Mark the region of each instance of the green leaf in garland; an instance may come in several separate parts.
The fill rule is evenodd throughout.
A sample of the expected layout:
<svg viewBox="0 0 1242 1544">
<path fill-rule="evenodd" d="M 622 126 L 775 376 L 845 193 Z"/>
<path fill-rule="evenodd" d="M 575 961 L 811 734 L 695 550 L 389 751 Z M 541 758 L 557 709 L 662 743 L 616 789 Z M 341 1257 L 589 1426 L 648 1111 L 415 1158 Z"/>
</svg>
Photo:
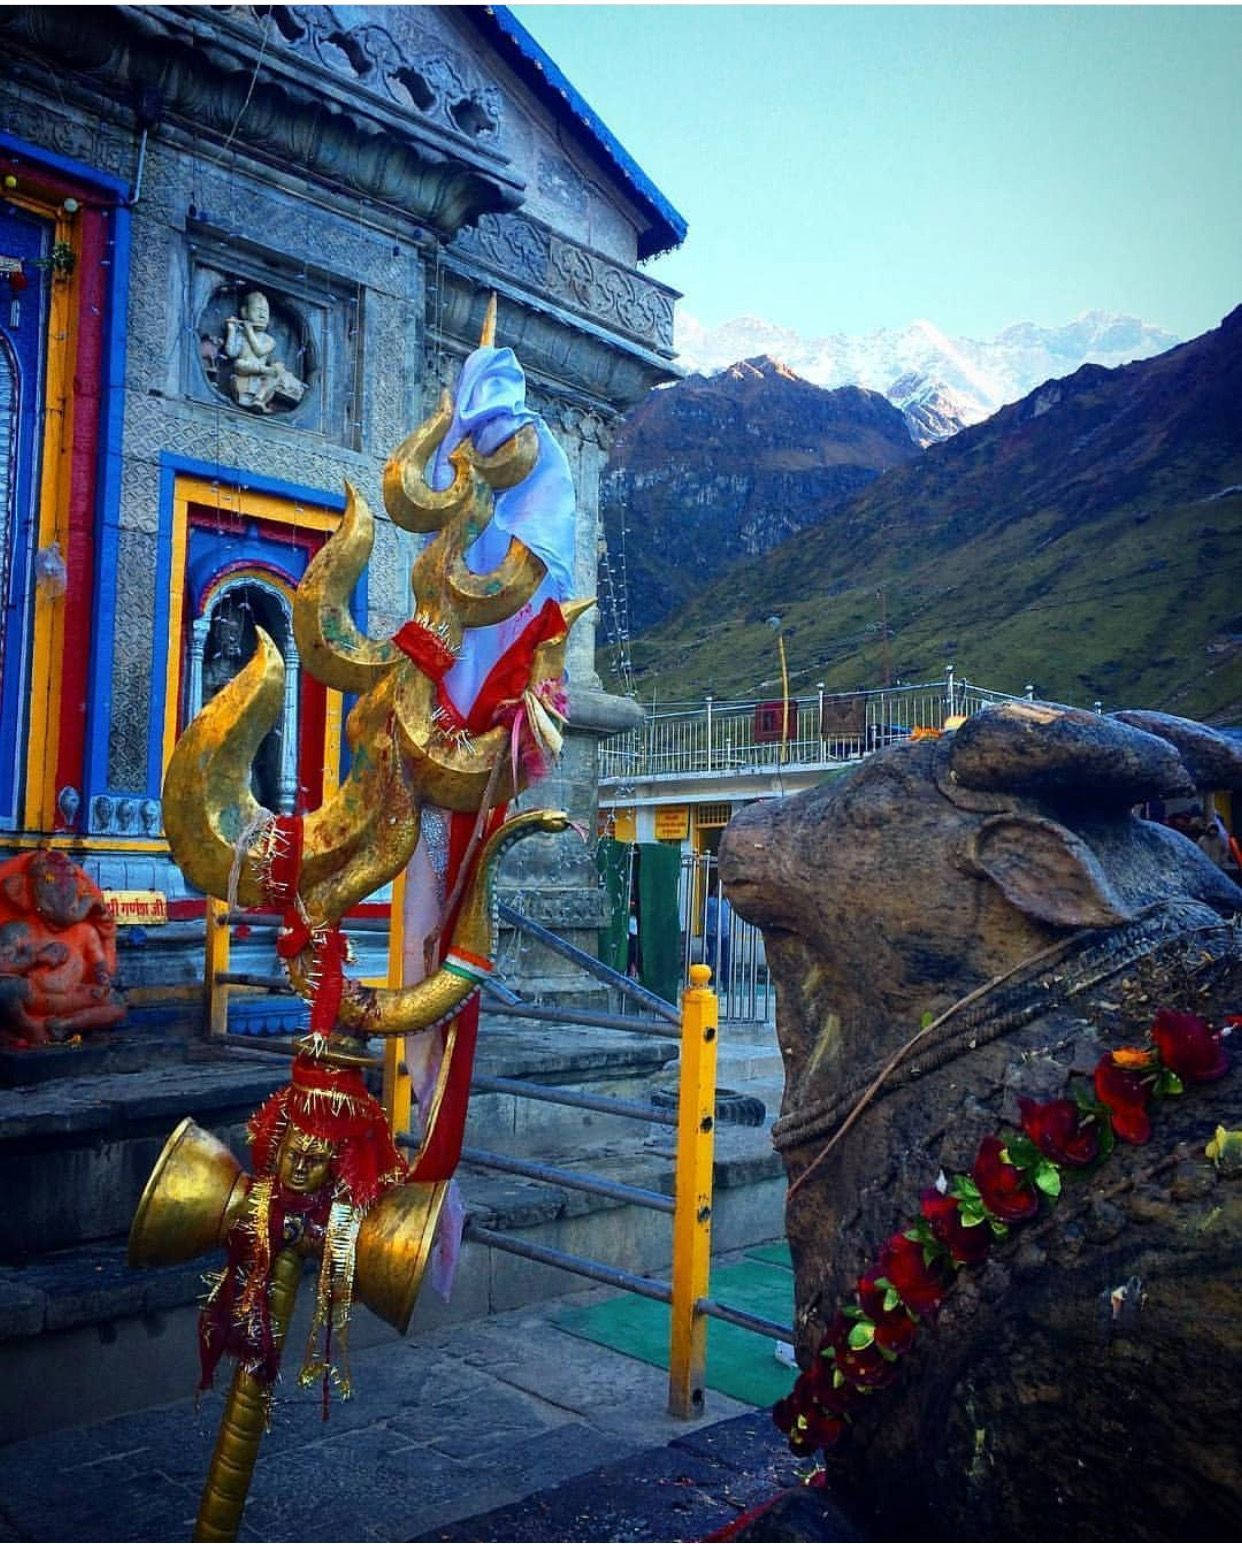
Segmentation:
<svg viewBox="0 0 1242 1544">
<path fill-rule="evenodd" d="M 870 1320 L 862 1319 L 855 1323 L 848 1336 L 848 1346 L 854 1350 L 864 1350 L 873 1343 L 875 1336 L 875 1326 Z"/>
<path fill-rule="evenodd" d="M 987 1214 L 981 1202 L 972 1204 L 964 1203 L 959 1206 L 959 1215 L 962 1225 L 967 1228 L 981 1225 L 986 1219 Z"/>
<path fill-rule="evenodd" d="M 1007 1145 L 1006 1152 L 1010 1163 L 1019 1168 L 1025 1170 L 1036 1167 L 1041 1162 L 1041 1155 L 1039 1150 L 1031 1139 L 1024 1134 L 1014 1137 Z"/>
<path fill-rule="evenodd" d="M 883 1276 L 876 1276 L 874 1283 L 875 1287 L 882 1290 L 887 1290 L 891 1288 L 892 1284 L 890 1280 Z"/>
<path fill-rule="evenodd" d="M 843 1317 L 854 1320 L 859 1320 L 865 1317 L 864 1312 L 858 1304 L 844 1304 L 840 1310 Z"/>
<path fill-rule="evenodd" d="M 1101 1120 L 1099 1130 L 1099 1147 L 1097 1163 L 1102 1163 L 1113 1151 L 1116 1141 L 1115 1135 L 1110 1120 Z"/>
<path fill-rule="evenodd" d="M 1161 1095 L 1178 1095 L 1184 1092 L 1184 1086 L 1177 1074 L 1165 1068 L 1162 1073 L 1157 1088 L 1157 1093 Z"/>
<path fill-rule="evenodd" d="M 1062 1188 L 1062 1182 L 1059 1168 L 1049 1160 L 1043 1160 L 1036 1168 L 1033 1176 L 1036 1186 L 1045 1194 L 1052 1198 L 1059 1196 Z"/>
<path fill-rule="evenodd" d="M 887 1284 L 884 1291 L 883 1306 L 885 1312 L 893 1312 L 901 1303 L 901 1298 L 899 1293 L 891 1284 Z M 880 1287 L 881 1283 L 877 1281 L 876 1285 Z"/>
<path fill-rule="evenodd" d="M 1008 1225 L 996 1217 L 989 1215 L 987 1219 L 989 1225 L 994 1236 L 999 1239 L 1007 1238 L 1010 1230 Z"/>
<path fill-rule="evenodd" d="M 935 1021 L 936 1015 L 930 1010 L 925 1010 L 920 1017 L 920 1029 L 925 1030 Z"/>
<path fill-rule="evenodd" d="M 958 1173 L 953 1176 L 949 1185 L 949 1193 L 962 1202 L 979 1202 L 981 1198 L 978 1187 L 970 1176 Z"/>
<path fill-rule="evenodd" d="M 844 1386 L 845 1382 L 844 1376 L 838 1368 L 834 1368 L 833 1377 L 833 1387 L 838 1388 Z"/>
</svg>

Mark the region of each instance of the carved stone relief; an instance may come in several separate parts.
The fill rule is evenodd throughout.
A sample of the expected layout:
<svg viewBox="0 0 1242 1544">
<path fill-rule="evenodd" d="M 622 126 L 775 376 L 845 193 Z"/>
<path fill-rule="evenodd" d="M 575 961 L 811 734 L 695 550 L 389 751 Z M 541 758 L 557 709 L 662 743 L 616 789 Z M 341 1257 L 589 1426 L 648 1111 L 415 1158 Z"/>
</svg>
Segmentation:
<svg viewBox="0 0 1242 1544">
<path fill-rule="evenodd" d="M 470 61 L 447 49 L 397 8 L 383 26 L 376 22 L 349 25 L 336 8 L 321 6 L 272 6 L 271 14 L 280 41 L 295 52 L 311 58 L 336 73 L 433 122 L 451 134 L 491 147 L 499 137 L 503 99 L 497 87 L 485 81 Z"/>
<path fill-rule="evenodd" d="M 641 340 L 672 350 L 674 292 L 634 272 L 552 234 L 547 287 L 553 295 Z"/>
<path fill-rule="evenodd" d="M 347 443 L 357 438 L 358 405 L 354 400 L 357 341 L 349 314 L 356 301 L 345 284 L 298 267 L 296 254 L 252 254 L 213 233 L 195 231 L 188 237 L 186 256 L 177 260 L 186 272 L 187 297 L 177 297 L 175 330 L 170 335 L 182 344 L 181 394 L 251 418 L 277 420 L 296 428 L 313 431 Z M 187 338 L 181 318 L 188 309 L 191 332 Z"/>
<path fill-rule="evenodd" d="M 225 282 L 217 286 L 195 321 L 199 364 L 204 379 L 219 397 L 249 411 L 266 414 L 289 414 L 302 403 L 318 371 L 314 342 L 307 321 L 298 308 L 279 297 L 271 300 L 262 289 L 248 287 L 244 281 Z"/>
<path fill-rule="evenodd" d="M 135 90 L 158 79 L 166 124 L 210 137 L 225 137 L 236 151 L 252 150 L 278 166 L 310 172 L 336 190 L 355 190 L 399 209 L 446 235 L 484 211 L 513 207 L 521 186 L 497 153 L 501 94 L 448 51 L 410 59 L 378 22 L 352 27 L 324 7 L 283 8 L 295 36 L 287 40 L 265 13 L 261 36 L 252 34 L 254 61 L 206 45 L 212 26 L 240 38 L 237 22 L 217 23 L 192 9 L 103 7 L 70 15 L 64 8 L 24 6 L 0 10 L 0 51 L 13 71 L 44 79 L 54 71 L 67 93 L 84 89 L 117 103 L 130 101 Z M 311 56 L 343 82 L 336 92 L 303 65 L 298 53 Z M 60 129 L 54 125 L 31 136 L 46 144 Z M 459 153 L 444 155 L 443 135 L 454 137 Z M 77 145 L 74 152 L 90 160 L 88 147 Z"/>
<path fill-rule="evenodd" d="M 482 216 L 474 227 L 459 232 L 451 248 L 515 281 L 524 283 L 557 299 L 608 328 L 619 331 L 657 349 L 671 353 L 673 345 L 673 307 L 675 292 L 522 216 L 509 214 Z"/>
</svg>

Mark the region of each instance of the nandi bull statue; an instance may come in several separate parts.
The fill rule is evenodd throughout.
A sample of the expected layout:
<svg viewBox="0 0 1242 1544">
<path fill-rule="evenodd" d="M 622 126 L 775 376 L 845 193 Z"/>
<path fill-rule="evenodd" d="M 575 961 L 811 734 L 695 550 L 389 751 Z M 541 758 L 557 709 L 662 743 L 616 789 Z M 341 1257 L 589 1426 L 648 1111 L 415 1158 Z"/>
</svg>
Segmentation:
<svg viewBox="0 0 1242 1544">
<path fill-rule="evenodd" d="M 788 1171 L 787 1228 L 795 1266 L 799 1383 L 775 1413 L 797 1451 L 825 1450 L 828 1476 L 870 1511 L 873 1536 L 934 1538 L 1237 1538 L 1242 1522 L 1236 1395 L 1242 1363 L 1242 1075 L 1230 1068 L 1230 1016 L 1242 1011 L 1242 891 L 1187 838 L 1131 812 L 1141 802 L 1242 787 L 1242 753 L 1206 727 L 1156 713 L 1094 714 L 1017 702 L 983 710 L 943 737 L 895 746 L 799 797 L 749 806 L 728 826 L 719 851 L 723 883 L 737 912 L 761 925 L 776 986 L 786 1095 L 772 1134 Z"/>
<path fill-rule="evenodd" d="M 294 633 L 303 664 L 323 685 L 358 695 L 346 725 L 352 767 L 337 794 L 307 815 L 276 816 L 251 795 L 250 762 L 280 713 L 284 691 L 283 657 L 261 629 L 254 657 L 196 718 L 178 741 L 164 781 L 164 818 L 172 854 L 191 883 L 210 896 L 283 915 L 277 947 L 295 990 L 311 1003 L 310 1030 L 294 1059 L 290 1081 L 250 1121 L 253 1173 L 245 1173 L 225 1146 L 186 1118 L 172 1135 L 142 1195 L 130 1234 L 131 1264 L 172 1263 L 222 1246 L 226 1254 L 199 1323 L 204 1388 L 224 1355 L 237 1363 L 198 1516 L 196 1539 L 235 1539 L 305 1259 L 318 1261 L 315 1306 L 300 1381 L 322 1383 L 325 1416 L 330 1387 L 350 1393 L 345 1338 L 355 1297 L 403 1332 L 408 1323 L 460 1153 L 478 1016 L 476 993 L 491 968 L 496 938 L 491 888 L 496 862 L 511 842 L 532 832 L 562 832 L 571 824 L 564 813 L 535 809 L 506 820 L 506 807 L 560 750 L 565 642 L 573 622 L 593 602 L 568 600 L 573 546 L 573 490 L 567 460 L 541 420 L 524 405 L 525 381 L 511 350 L 493 348 L 494 299 L 481 345 L 465 362 L 456 392 L 394 452 L 383 473 L 384 504 L 398 527 L 436 534 L 412 565 L 415 614 L 390 640 L 374 642 L 355 626 L 346 603 L 372 551 L 375 526 L 364 499 L 349 485 L 342 523 L 307 568 L 293 603 Z M 402 985 L 379 990 L 350 980 L 343 920 L 360 901 L 405 872 L 431 890 L 426 947 Z M 407 1167 L 384 1112 L 362 1081 L 371 1036 L 406 1037 L 405 1059 L 427 1069 L 418 1092 L 421 1144 Z M 419 844 L 434 826 L 436 856 Z"/>
</svg>

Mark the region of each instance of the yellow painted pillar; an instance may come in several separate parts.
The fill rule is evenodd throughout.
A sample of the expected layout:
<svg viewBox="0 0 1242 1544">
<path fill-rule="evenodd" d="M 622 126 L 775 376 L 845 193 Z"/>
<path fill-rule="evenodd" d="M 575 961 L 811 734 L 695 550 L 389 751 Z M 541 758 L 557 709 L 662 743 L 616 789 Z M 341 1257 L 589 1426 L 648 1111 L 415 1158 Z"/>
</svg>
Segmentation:
<svg viewBox="0 0 1242 1544">
<path fill-rule="evenodd" d="M 390 1128 L 395 1134 L 408 1132 L 411 1124 L 411 1079 L 406 1061 L 404 1036 L 388 1036 L 383 1041 L 382 1101 L 389 1120 Z M 403 870 L 392 882 L 388 955 L 387 984 L 390 989 L 397 989 L 404 985 L 404 910 L 407 872 Z"/>
<path fill-rule="evenodd" d="M 208 896 L 206 903 L 205 921 L 206 933 L 204 976 L 209 1034 L 213 1038 L 222 1038 L 227 1034 L 229 986 L 218 982 L 218 975 L 229 969 L 230 939 L 227 902 Z"/>
<path fill-rule="evenodd" d="M 703 1413 L 708 1321 L 695 1311 L 695 1304 L 709 1293 L 718 1012 L 716 994 L 710 989 L 711 969 L 705 964 L 690 966 L 691 985 L 683 992 L 679 1104 L 675 1196 L 670 1344 L 669 1410 L 672 1415 L 690 1419 Z"/>
<path fill-rule="evenodd" d="M 78 279 L 54 273 L 50 284 L 45 385 L 45 409 L 36 544 L 42 551 L 56 542 L 63 560 L 67 555 L 74 405 L 73 373 L 76 356 Z M 61 667 L 64 650 L 65 595 L 36 582 L 34 587 L 28 700 L 29 705 L 24 822 L 28 830 L 51 833 L 56 825 L 56 766 L 59 747 Z M 53 239 L 78 251 L 78 233 L 69 217 L 59 214 Z"/>
</svg>

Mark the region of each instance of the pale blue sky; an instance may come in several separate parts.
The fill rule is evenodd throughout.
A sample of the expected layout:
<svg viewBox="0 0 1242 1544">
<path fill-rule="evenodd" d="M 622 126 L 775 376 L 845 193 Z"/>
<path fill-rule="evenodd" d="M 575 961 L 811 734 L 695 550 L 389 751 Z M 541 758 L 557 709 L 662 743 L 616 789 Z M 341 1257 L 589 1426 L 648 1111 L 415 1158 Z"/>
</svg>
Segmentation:
<svg viewBox="0 0 1242 1544">
<path fill-rule="evenodd" d="M 950 333 L 986 338 L 1014 320 L 1056 324 L 1092 307 L 1135 313 L 1184 337 L 1202 333 L 1242 300 L 1242 7 L 1037 7 L 518 5 L 513 11 L 690 223 L 686 245 L 649 271 L 685 292 L 684 306 L 709 326 L 749 312 L 809 334 L 894 327 L 925 316 Z"/>
</svg>

